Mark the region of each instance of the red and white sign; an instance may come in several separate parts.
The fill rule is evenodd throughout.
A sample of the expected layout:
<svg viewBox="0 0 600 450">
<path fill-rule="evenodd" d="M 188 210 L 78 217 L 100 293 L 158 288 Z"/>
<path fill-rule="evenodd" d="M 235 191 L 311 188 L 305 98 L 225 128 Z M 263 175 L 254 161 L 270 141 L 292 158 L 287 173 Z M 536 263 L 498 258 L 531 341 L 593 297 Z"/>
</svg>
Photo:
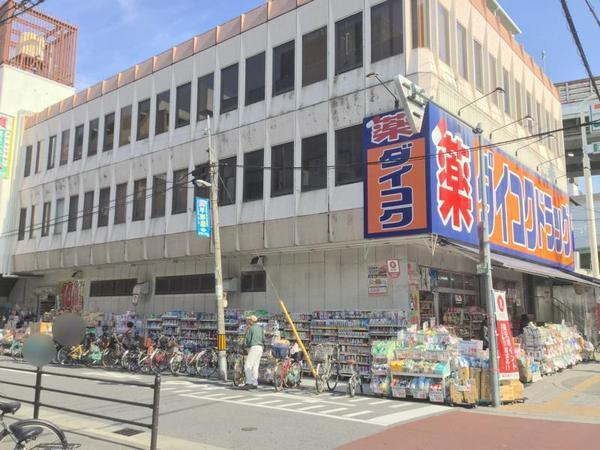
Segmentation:
<svg viewBox="0 0 600 450">
<path fill-rule="evenodd" d="M 396 259 L 389 259 L 391 260 L 387 260 L 387 268 L 388 276 L 391 278 L 399 278 L 400 274 L 400 270 L 399 261 Z"/>
<path fill-rule="evenodd" d="M 497 333 L 499 371 L 499 380 L 519 379 L 519 374 L 518 361 L 515 352 L 514 344 L 507 308 L 505 292 L 493 290 L 495 302 L 495 313 Z"/>
</svg>

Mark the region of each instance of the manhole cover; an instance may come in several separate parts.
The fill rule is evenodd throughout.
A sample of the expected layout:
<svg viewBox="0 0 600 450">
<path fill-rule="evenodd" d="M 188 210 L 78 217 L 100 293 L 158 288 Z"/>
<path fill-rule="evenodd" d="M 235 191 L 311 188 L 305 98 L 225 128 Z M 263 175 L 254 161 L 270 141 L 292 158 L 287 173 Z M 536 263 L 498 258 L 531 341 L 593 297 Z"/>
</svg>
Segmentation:
<svg viewBox="0 0 600 450">
<path fill-rule="evenodd" d="M 130 428 L 124 428 L 113 432 L 116 434 L 119 434 L 125 436 L 134 436 L 143 433 L 143 431 Z"/>
<path fill-rule="evenodd" d="M 243 431 L 248 432 L 252 431 L 256 431 L 258 429 L 255 427 L 244 427 L 240 429 Z"/>
</svg>

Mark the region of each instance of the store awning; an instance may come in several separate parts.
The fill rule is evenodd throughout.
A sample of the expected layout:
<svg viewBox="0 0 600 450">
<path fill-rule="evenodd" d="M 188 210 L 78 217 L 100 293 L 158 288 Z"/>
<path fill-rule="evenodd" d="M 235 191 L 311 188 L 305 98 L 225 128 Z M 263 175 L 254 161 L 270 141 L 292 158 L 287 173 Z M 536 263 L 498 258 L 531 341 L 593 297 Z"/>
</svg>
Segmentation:
<svg viewBox="0 0 600 450">
<path fill-rule="evenodd" d="M 595 287 L 600 287 L 600 284 L 596 283 L 590 279 L 573 273 L 568 273 L 561 270 L 508 256 L 495 253 L 492 253 L 492 264 L 498 267 L 506 269 L 515 270 L 537 276 L 554 279 L 558 279 L 569 282 L 583 284 Z M 468 246 L 449 241 L 451 245 L 472 256 L 479 255 L 479 250 Z"/>
</svg>

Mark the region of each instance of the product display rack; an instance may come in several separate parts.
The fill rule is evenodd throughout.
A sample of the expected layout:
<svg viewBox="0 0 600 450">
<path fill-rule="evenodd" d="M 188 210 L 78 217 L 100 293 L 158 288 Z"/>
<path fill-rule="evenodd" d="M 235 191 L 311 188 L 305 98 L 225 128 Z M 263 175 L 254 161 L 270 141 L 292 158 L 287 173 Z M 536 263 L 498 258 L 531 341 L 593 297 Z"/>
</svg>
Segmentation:
<svg viewBox="0 0 600 450">
<path fill-rule="evenodd" d="M 150 338 L 155 339 L 162 333 L 162 316 L 149 316 L 146 320 L 145 332 L 146 336 Z"/>
<path fill-rule="evenodd" d="M 448 327 L 453 328 L 457 336 L 466 339 L 479 339 L 484 320 L 484 313 L 480 311 L 472 310 L 465 308 L 451 308 L 444 315 L 444 320 Z"/>
<path fill-rule="evenodd" d="M 170 312 L 162 315 L 162 332 L 165 336 L 174 337 L 179 337 L 180 333 L 180 314 L 174 312 Z"/>
</svg>

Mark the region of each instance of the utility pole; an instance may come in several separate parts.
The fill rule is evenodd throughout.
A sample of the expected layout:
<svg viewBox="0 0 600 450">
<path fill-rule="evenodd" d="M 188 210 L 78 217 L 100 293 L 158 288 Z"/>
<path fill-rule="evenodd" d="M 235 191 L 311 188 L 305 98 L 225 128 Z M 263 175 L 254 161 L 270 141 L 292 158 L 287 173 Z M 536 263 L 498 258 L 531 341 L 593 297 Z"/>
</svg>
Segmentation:
<svg viewBox="0 0 600 450">
<path fill-rule="evenodd" d="M 593 186 L 591 172 L 591 165 L 588 151 L 587 132 L 586 127 L 582 127 L 581 131 L 582 135 L 582 150 L 583 158 L 582 160 L 585 184 L 586 204 L 588 223 L 588 227 L 592 275 L 595 279 L 600 277 L 600 271 L 598 253 L 596 229 L 596 222 Z M 586 101 L 580 116 L 581 123 L 585 123 L 585 109 Z"/>
<path fill-rule="evenodd" d="M 212 144 L 211 116 L 207 115 L 207 126 L 208 146 L 210 173 L 210 190 L 212 209 L 213 234 L 215 269 L 215 288 L 217 300 L 217 336 L 218 366 L 221 379 L 227 381 L 226 341 L 224 313 L 225 305 L 223 287 L 222 262 L 219 221 L 218 194 L 218 183 L 219 179 L 218 168 L 218 159 L 215 154 Z"/>
<path fill-rule="evenodd" d="M 481 260 L 478 268 L 478 272 L 482 277 L 484 288 L 487 311 L 489 351 L 490 359 L 492 404 L 495 408 L 500 406 L 499 383 L 497 339 L 495 311 L 495 301 L 493 293 L 493 283 L 491 263 L 491 254 L 489 236 L 489 228 L 487 210 L 487 186 L 485 178 L 485 155 L 481 140 L 483 131 L 479 123 L 473 130 L 477 140 L 479 164 L 479 188 L 482 208 L 481 212 L 480 229 L 480 256 Z"/>
</svg>

